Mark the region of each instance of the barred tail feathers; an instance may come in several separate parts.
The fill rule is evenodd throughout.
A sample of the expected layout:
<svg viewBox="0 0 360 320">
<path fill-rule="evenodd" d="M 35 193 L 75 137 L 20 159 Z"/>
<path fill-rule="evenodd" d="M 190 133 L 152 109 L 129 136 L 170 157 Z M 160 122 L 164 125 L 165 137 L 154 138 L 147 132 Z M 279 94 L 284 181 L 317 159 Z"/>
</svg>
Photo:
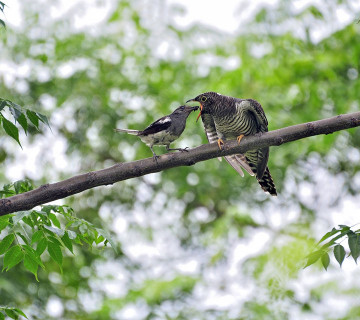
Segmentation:
<svg viewBox="0 0 360 320">
<path fill-rule="evenodd" d="M 266 168 L 263 175 L 261 179 L 258 179 L 258 182 L 263 190 L 266 192 L 270 193 L 273 196 L 277 196 L 277 193 L 276 188 L 269 170 L 267 166 Z"/>
<path fill-rule="evenodd" d="M 246 158 L 248 163 L 252 170 L 255 174 L 259 184 L 264 191 L 269 193 L 273 196 L 277 196 L 277 193 L 276 188 L 269 170 L 267 166 L 266 167 L 263 174 L 261 178 L 258 177 L 257 172 L 257 164 L 254 160 L 255 157 L 257 159 L 256 151 L 250 151 L 246 153 Z"/>
</svg>

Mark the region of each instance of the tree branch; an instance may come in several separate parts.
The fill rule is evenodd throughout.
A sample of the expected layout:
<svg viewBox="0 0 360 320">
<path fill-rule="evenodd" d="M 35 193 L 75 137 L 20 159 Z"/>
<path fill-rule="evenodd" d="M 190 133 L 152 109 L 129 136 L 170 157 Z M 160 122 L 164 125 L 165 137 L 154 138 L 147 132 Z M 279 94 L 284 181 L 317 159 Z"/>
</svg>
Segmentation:
<svg viewBox="0 0 360 320">
<path fill-rule="evenodd" d="M 244 153 L 248 150 L 280 145 L 289 142 L 312 136 L 323 134 L 329 134 L 337 131 L 360 126 L 360 112 L 356 112 L 350 114 L 340 115 L 326 119 L 292 126 L 265 133 L 261 135 L 248 136 L 243 138 L 239 146 L 236 141 L 225 141 L 224 150 L 219 150 L 217 143 L 202 145 L 186 152 L 168 153 L 163 155 L 159 158 L 157 163 L 151 158 L 125 163 L 119 163 L 108 168 L 79 175 L 56 183 L 43 185 L 36 189 L 31 191 L 0 200 L 0 216 L 17 211 L 31 209 L 38 205 L 44 204 L 55 200 L 67 197 L 98 186 L 112 184 L 116 182 L 180 166 L 193 165 L 198 162 L 207 160 L 218 157 L 239 153 Z"/>
</svg>

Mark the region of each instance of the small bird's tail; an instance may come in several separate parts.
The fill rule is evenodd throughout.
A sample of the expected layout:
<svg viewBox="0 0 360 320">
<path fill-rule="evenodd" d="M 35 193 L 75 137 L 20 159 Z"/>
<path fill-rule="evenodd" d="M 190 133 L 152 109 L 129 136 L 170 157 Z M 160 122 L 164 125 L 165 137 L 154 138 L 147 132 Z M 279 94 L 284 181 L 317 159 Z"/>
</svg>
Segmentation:
<svg viewBox="0 0 360 320">
<path fill-rule="evenodd" d="M 139 131 L 138 130 L 126 129 L 114 129 L 115 132 L 123 132 L 133 135 L 138 135 Z"/>
</svg>

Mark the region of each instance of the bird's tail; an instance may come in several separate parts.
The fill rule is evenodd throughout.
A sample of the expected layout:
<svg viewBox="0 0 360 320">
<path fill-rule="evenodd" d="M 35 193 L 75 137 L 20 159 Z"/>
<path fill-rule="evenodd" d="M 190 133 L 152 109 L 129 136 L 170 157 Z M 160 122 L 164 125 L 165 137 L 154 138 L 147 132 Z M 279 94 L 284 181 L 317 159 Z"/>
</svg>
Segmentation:
<svg viewBox="0 0 360 320">
<path fill-rule="evenodd" d="M 258 182 L 263 190 L 266 192 L 268 192 L 273 196 L 277 196 L 277 193 L 276 188 L 269 170 L 267 166 L 266 168 L 263 175 L 261 179 L 258 179 Z"/>
<path fill-rule="evenodd" d="M 263 175 L 260 179 L 257 174 L 257 167 L 246 155 L 246 158 L 247 162 L 256 176 L 257 180 L 261 187 L 264 191 L 269 193 L 273 196 L 277 196 L 277 193 L 276 188 L 269 170 L 267 166 L 266 167 L 264 171 Z"/>
<path fill-rule="evenodd" d="M 139 131 L 138 130 L 126 129 L 114 129 L 115 132 L 123 132 L 133 135 L 138 135 Z"/>
</svg>

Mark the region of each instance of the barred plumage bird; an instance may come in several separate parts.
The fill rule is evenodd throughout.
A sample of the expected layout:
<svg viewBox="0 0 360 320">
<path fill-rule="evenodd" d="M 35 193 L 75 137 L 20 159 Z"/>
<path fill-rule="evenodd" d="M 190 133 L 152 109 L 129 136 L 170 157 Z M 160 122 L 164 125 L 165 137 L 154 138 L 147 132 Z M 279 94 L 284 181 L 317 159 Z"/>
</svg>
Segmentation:
<svg viewBox="0 0 360 320">
<path fill-rule="evenodd" d="M 186 121 L 189 115 L 192 111 L 196 111 L 199 107 L 192 107 L 183 105 L 174 110 L 171 114 L 163 117 L 157 120 L 151 124 L 143 130 L 123 129 L 114 129 L 115 132 L 126 132 L 126 133 L 138 136 L 152 151 L 154 160 L 157 160 L 158 157 L 154 151 L 152 147 L 155 145 L 165 145 L 167 150 L 175 150 L 184 151 L 187 149 L 175 148 L 169 148 L 170 144 L 177 139 L 178 139 L 184 130 L 186 125 Z"/>
<path fill-rule="evenodd" d="M 268 123 L 264 111 L 259 102 L 252 99 L 240 99 L 223 95 L 213 92 L 208 92 L 199 95 L 195 98 L 186 102 L 195 101 L 200 103 L 200 113 L 198 118 L 201 116 L 209 143 L 217 141 L 221 149 L 224 140 L 237 139 L 239 143 L 243 136 L 245 136 L 268 131 Z M 269 148 L 264 148 L 257 150 L 250 150 L 244 154 L 238 154 L 224 157 L 228 163 L 242 176 L 244 176 L 242 169 L 246 170 L 251 175 L 255 175 L 260 185 L 265 192 L 269 192 L 273 196 L 277 195 L 276 189 L 274 183 L 267 165 L 269 154 Z"/>
</svg>

